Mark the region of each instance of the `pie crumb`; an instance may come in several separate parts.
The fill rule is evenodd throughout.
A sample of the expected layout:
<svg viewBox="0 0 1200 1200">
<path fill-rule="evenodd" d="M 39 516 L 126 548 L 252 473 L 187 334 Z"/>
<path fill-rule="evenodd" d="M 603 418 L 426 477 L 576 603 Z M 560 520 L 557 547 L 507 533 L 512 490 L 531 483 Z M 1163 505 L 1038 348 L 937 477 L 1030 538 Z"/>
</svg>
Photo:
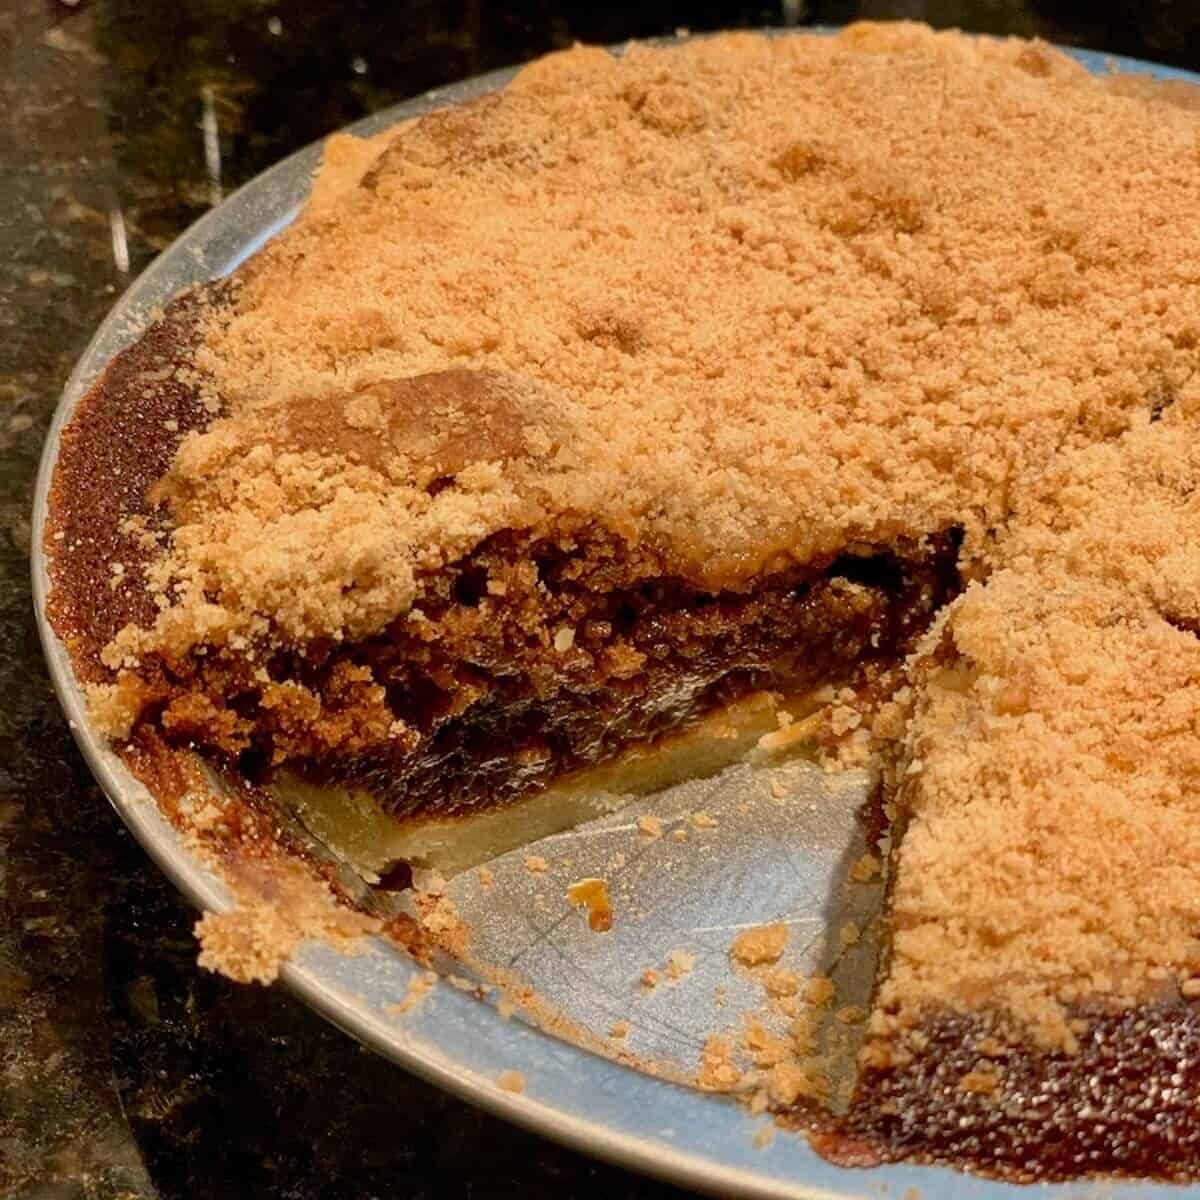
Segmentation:
<svg viewBox="0 0 1200 1200">
<path fill-rule="evenodd" d="M 800 988 L 802 980 L 797 973 L 789 969 L 777 967 L 766 974 L 763 979 L 763 985 L 768 994 L 774 998 L 790 997 L 796 995 Z"/>
<path fill-rule="evenodd" d="M 781 922 L 747 930 L 738 935 L 734 940 L 730 949 L 730 955 L 737 963 L 751 967 L 775 962 L 781 957 L 789 941 L 790 933 L 786 924 Z"/>
<path fill-rule="evenodd" d="M 998 1083 L 998 1076 L 994 1071 L 976 1069 L 964 1074 L 959 1081 L 959 1087 L 962 1091 L 975 1094 L 989 1094 L 995 1091 Z"/>
<path fill-rule="evenodd" d="M 606 880 L 589 876 L 570 885 L 567 890 L 567 899 L 574 907 L 587 907 L 589 928 L 596 932 L 607 932 L 612 926 L 612 909 Z"/>
<path fill-rule="evenodd" d="M 403 998 L 400 1002 L 388 1006 L 388 1013 L 396 1016 L 403 1015 L 417 1007 L 433 988 L 439 978 L 433 970 L 426 970 L 411 980 Z"/>
<path fill-rule="evenodd" d="M 517 1070 L 506 1070 L 499 1075 L 496 1080 L 497 1086 L 504 1091 L 516 1094 L 525 1092 L 526 1082 L 524 1074 Z"/>
<path fill-rule="evenodd" d="M 651 839 L 656 839 L 662 836 L 663 830 L 662 822 L 658 817 L 647 814 L 638 818 L 637 827 L 640 834 Z"/>
<path fill-rule="evenodd" d="M 543 873 L 547 870 L 548 866 L 547 860 L 540 856 L 527 856 L 523 863 L 525 870 L 532 874 L 539 874 Z"/>
<path fill-rule="evenodd" d="M 816 1007 L 827 1007 L 831 1005 L 836 995 L 836 987 L 828 977 L 819 974 L 813 976 L 809 981 L 806 988 L 806 999 Z"/>
<path fill-rule="evenodd" d="M 670 950 L 666 958 L 667 975 L 671 981 L 676 982 L 685 977 L 693 969 L 696 959 L 694 954 L 680 948 Z"/>
<path fill-rule="evenodd" d="M 700 1068 L 697 1075 L 697 1084 L 701 1089 L 711 1091 L 731 1091 L 741 1079 L 742 1073 L 732 1059 L 731 1046 L 728 1040 L 717 1035 L 712 1035 L 705 1041 L 701 1054 Z"/>
<path fill-rule="evenodd" d="M 851 879 L 856 882 L 865 883 L 875 878 L 881 872 L 881 863 L 879 858 L 871 853 L 866 853 L 856 860 L 850 869 L 849 874 Z"/>
</svg>

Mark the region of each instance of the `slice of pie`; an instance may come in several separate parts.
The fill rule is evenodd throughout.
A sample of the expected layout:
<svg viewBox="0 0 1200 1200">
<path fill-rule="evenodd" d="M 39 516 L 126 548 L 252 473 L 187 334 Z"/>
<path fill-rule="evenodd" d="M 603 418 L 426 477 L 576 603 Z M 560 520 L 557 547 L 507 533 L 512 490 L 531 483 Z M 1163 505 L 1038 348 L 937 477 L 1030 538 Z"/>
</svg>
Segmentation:
<svg viewBox="0 0 1200 1200">
<path fill-rule="evenodd" d="M 1098 78 L 1043 44 L 970 39 L 914 26 L 855 25 L 836 37 L 719 36 L 664 49 L 574 50 L 533 63 L 502 93 L 413 121 L 372 142 L 334 137 L 306 212 L 231 278 L 183 296 L 98 382 L 65 432 L 52 495 L 50 616 L 90 694 L 93 719 L 118 744 L 193 747 L 228 771 L 366 790 L 397 820 L 507 806 L 678 735 L 751 696 L 851 688 L 882 765 L 892 839 L 891 936 L 853 1105 L 819 1145 L 840 1161 L 936 1160 L 1025 1179 L 1123 1172 L 1184 1178 L 1200 1173 L 1200 755 L 1200 383 L 1200 123 L 1189 92 Z"/>
</svg>

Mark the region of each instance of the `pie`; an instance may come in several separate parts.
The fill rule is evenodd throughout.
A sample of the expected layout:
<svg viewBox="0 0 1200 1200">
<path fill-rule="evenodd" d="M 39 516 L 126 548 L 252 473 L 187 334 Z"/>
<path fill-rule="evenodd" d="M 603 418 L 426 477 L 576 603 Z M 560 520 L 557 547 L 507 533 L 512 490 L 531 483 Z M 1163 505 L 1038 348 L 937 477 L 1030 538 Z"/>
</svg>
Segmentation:
<svg viewBox="0 0 1200 1200">
<path fill-rule="evenodd" d="M 1190 87 L 1095 76 L 1045 44 L 972 38 L 900 24 L 852 26 L 835 37 L 723 35 L 664 48 L 574 49 L 531 64 L 503 92 L 416 119 L 371 142 L 335 136 L 304 214 L 229 278 L 185 294 L 98 381 L 63 434 L 46 537 L 53 571 L 49 615 L 88 691 L 93 721 L 119 746 L 186 746 L 254 781 L 280 774 L 369 790 L 395 819 L 503 806 L 688 729 L 750 696 L 834 689 L 876 757 L 890 832 L 889 939 L 851 1108 L 816 1139 L 839 1162 L 938 1161 L 1024 1180 L 1115 1173 L 1186 1179 L 1200 1165 L 1200 439 L 1200 116 Z"/>
</svg>

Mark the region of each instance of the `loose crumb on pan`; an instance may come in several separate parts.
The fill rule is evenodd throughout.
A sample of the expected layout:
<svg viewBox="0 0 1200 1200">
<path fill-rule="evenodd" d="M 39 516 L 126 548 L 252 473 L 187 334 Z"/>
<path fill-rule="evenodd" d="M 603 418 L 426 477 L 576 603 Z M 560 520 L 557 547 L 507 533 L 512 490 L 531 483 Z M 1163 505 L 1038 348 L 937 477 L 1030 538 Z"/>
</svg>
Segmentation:
<svg viewBox="0 0 1200 1200">
<path fill-rule="evenodd" d="M 531 874 L 542 874 L 548 869 L 548 865 L 547 861 L 544 857 L 531 855 L 526 857 L 523 862 L 524 869 Z"/>
<path fill-rule="evenodd" d="M 769 996 L 777 998 L 794 996 L 800 989 L 803 981 L 796 972 L 786 968 L 777 967 L 765 974 L 762 979 L 763 986 Z"/>
<path fill-rule="evenodd" d="M 781 957 L 789 942 L 790 932 L 787 924 L 781 922 L 745 930 L 736 936 L 730 948 L 730 955 L 735 963 L 748 967 L 753 967 L 774 963 Z"/>
<path fill-rule="evenodd" d="M 379 930 L 379 922 L 338 903 L 325 884 L 315 879 L 301 863 L 283 860 L 262 867 L 263 877 L 253 889 L 261 896 L 246 899 L 235 908 L 221 914 L 207 912 L 197 921 L 194 930 L 200 946 L 199 965 L 206 969 L 219 972 L 241 982 L 273 983 L 281 967 L 292 955 L 302 938 L 322 938 L 347 953 L 356 953 L 364 935 Z"/>
<path fill-rule="evenodd" d="M 668 978 L 673 982 L 677 982 L 690 973 L 696 962 L 695 954 L 681 948 L 674 948 L 666 955 L 666 970 Z"/>
<path fill-rule="evenodd" d="M 404 996 L 400 1001 L 389 1005 L 387 1011 L 392 1015 L 403 1015 L 411 1011 L 418 1006 L 436 985 L 438 978 L 437 973 L 431 970 L 425 970 L 410 980 Z"/>
<path fill-rule="evenodd" d="M 814 974 L 809 980 L 804 990 L 805 997 L 810 1004 L 820 1008 L 829 1007 L 832 1003 L 836 996 L 836 987 L 831 979 L 821 974 Z"/>
<path fill-rule="evenodd" d="M 595 932 L 606 932 L 612 928 L 612 909 L 607 882 L 600 878 L 590 877 L 573 882 L 567 889 L 567 900 L 573 907 L 586 907 L 589 928 Z"/>
<path fill-rule="evenodd" d="M 638 818 L 636 823 L 639 833 L 650 839 L 657 839 L 663 835 L 663 826 L 661 820 L 654 815 L 646 814 Z"/>
<path fill-rule="evenodd" d="M 875 854 L 867 853 L 857 858 L 850 868 L 849 874 L 852 881 L 860 883 L 866 883 L 878 876 L 881 870 L 881 861 Z"/>
<path fill-rule="evenodd" d="M 496 1084 L 501 1090 L 516 1094 L 523 1094 L 526 1088 L 526 1079 L 522 1071 L 510 1069 L 499 1074 L 496 1079 Z"/>
<path fill-rule="evenodd" d="M 739 1084 L 743 1073 L 733 1060 L 731 1043 L 728 1039 L 717 1035 L 712 1035 L 706 1039 L 701 1052 L 699 1069 L 697 1073 L 697 1083 L 700 1088 L 707 1091 L 731 1091 Z"/>
</svg>

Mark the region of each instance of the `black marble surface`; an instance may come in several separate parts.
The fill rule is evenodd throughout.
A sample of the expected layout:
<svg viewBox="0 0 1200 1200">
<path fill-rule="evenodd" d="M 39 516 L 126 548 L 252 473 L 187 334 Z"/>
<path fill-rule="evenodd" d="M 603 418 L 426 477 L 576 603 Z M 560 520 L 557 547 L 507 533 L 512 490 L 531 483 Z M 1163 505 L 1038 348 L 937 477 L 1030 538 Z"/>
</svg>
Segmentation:
<svg viewBox="0 0 1200 1200">
<path fill-rule="evenodd" d="M 379 0 L 0 0 L 0 455 L 0 1194 L 43 1200 L 174 1197 L 555 1197 L 664 1198 L 680 1194 L 502 1125 L 363 1051 L 279 990 L 240 988 L 196 968 L 191 913 L 123 830 L 75 752 L 42 666 L 27 584 L 32 485 L 44 433 L 71 365 L 110 304 L 153 256 L 220 197 L 285 154 L 361 115 L 437 84 L 528 58 L 573 40 L 606 41 L 691 29 L 902 16 L 979 30 L 1033 35 L 1190 66 L 1200 65 L 1200 6 L 1168 0 L 1025 0 L 783 1 L 779 4 L 665 3 L 555 5 L 539 0 L 384 3 Z"/>
</svg>

